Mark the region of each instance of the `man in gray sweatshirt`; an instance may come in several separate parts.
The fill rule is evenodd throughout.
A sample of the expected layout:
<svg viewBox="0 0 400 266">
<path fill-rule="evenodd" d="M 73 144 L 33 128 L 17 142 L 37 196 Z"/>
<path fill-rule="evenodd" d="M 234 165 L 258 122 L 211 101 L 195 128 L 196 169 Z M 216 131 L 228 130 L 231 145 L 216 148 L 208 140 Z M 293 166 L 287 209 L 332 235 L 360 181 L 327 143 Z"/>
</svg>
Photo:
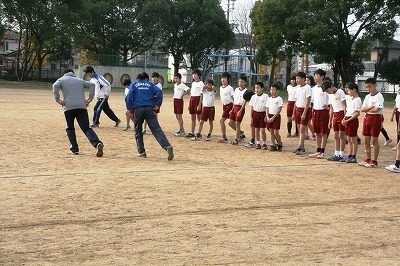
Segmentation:
<svg viewBox="0 0 400 266">
<path fill-rule="evenodd" d="M 76 119 L 81 129 L 94 147 L 97 148 L 97 157 L 102 157 L 104 144 L 99 139 L 97 135 L 91 127 L 90 129 L 87 107 L 93 99 L 95 92 L 95 85 L 92 83 L 76 77 L 72 69 L 67 69 L 63 71 L 64 75 L 53 84 L 53 91 L 56 102 L 60 104 L 63 108 L 67 125 L 66 131 L 71 145 L 69 150 L 73 154 L 80 154 L 75 132 L 74 121 Z M 90 89 L 89 99 L 86 99 L 84 89 Z M 60 98 L 60 90 L 62 91 L 63 99 Z"/>
</svg>

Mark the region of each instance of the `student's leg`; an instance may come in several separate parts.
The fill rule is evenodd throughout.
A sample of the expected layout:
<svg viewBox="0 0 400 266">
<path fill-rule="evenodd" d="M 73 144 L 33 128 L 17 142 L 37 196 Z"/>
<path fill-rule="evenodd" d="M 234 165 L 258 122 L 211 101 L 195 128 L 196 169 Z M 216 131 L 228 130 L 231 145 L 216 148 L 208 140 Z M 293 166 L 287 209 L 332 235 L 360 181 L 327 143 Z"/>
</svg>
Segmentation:
<svg viewBox="0 0 400 266">
<path fill-rule="evenodd" d="M 183 124 L 184 124 L 183 121 L 183 115 L 181 114 L 176 114 L 176 117 L 179 125 L 179 129 L 182 130 L 184 129 Z"/>
<path fill-rule="evenodd" d="M 345 147 L 345 132 L 343 131 L 338 131 L 339 148 L 340 155 L 341 153 L 342 155 L 341 154 L 342 158 L 344 153 Z M 336 132 L 335 133 L 336 135 Z"/>
<path fill-rule="evenodd" d="M 148 123 L 148 125 L 152 133 L 160 145 L 164 150 L 168 150 L 166 149 L 171 146 L 171 145 L 160 126 L 158 120 L 157 116 L 154 112 L 152 108 L 153 107 L 145 107 L 146 110 L 145 117 Z M 143 133 L 142 136 L 143 138 Z"/>
<path fill-rule="evenodd" d="M 229 119 L 229 121 L 228 125 L 235 131 L 236 131 L 236 121 L 232 119 Z"/>
<path fill-rule="evenodd" d="M 70 111 L 65 111 L 64 114 L 66 121 L 66 130 L 67 136 L 70 142 L 70 151 L 73 152 L 79 152 L 79 149 L 78 144 L 76 139 L 76 135 L 74 126 L 74 122 L 76 115 L 76 110 L 68 110 Z"/>
<path fill-rule="evenodd" d="M 321 134 L 321 147 L 324 151 L 325 150 L 327 142 L 327 134 L 325 133 L 323 134 Z M 323 150 L 322 152 L 324 152 Z"/>
<path fill-rule="evenodd" d="M 205 121 L 204 120 L 200 120 L 198 131 L 198 134 L 201 134 L 203 127 Z"/>
<path fill-rule="evenodd" d="M 377 159 L 379 155 L 379 148 L 380 150 L 379 142 L 379 138 L 377 137 L 371 137 L 371 143 L 373 146 L 373 153 L 370 158 L 375 161 L 377 161 Z"/>
<path fill-rule="evenodd" d="M 364 139 L 364 143 L 365 141 L 364 145 L 365 149 L 366 159 L 371 159 L 371 136 L 365 136 Z"/>
<path fill-rule="evenodd" d="M 224 139 L 226 139 L 226 126 L 225 124 L 226 118 L 221 117 L 220 122 L 222 137 Z"/>
<path fill-rule="evenodd" d="M 213 120 L 209 120 L 209 132 L 210 136 L 213 131 Z"/>
<path fill-rule="evenodd" d="M 136 118 L 134 122 L 135 134 L 135 138 L 137 146 L 138 153 L 141 154 L 145 152 L 145 150 L 143 138 L 142 126 L 145 119 L 146 118 L 145 107 L 141 107 L 136 109 L 135 110 L 135 116 Z"/>
<path fill-rule="evenodd" d="M 197 116 L 197 121 L 200 121 L 201 117 L 201 114 L 197 114 L 196 118 Z"/>
<path fill-rule="evenodd" d="M 194 133 L 196 125 L 196 114 L 191 114 L 191 131 L 189 132 Z"/>
<path fill-rule="evenodd" d="M 276 141 L 279 145 L 280 144 L 282 143 L 281 138 L 279 131 L 279 129 L 275 129 L 273 130 L 275 137 Z"/>
<path fill-rule="evenodd" d="M 236 136 L 235 140 L 237 140 L 238 142 L 239 138 L 239 137 L 241 133 L 241 122 L 236 122 Z"/>
<path fill-rule="evenodd" d="M 256 144 L 259 144 L 260 138 L 260 128 L 255 128 L 255 136 Z"/>
<path fill-rule="evenodd" d="M 81 129 L 84 133 L 90 142 L 93 147 L 97 147 L 97 144 L 102 141 L 100 141 L 97 135 L 91 127 L 90 129 L 89 123 L 89 119 L 88 114 L 86 109 L 78 109 L 77 111 L 76 118 L 79 125 Z"/>
<path fill-rule="evenodd" d="M 102 108 L 104 112 L 109 118 L 115 122 L 118 122 L 119 120 L 118 118 L 112 110 L 109 105 L 108 100 L 107 98 L 103 103 Z"/>
<path fill-rule="evenodd" d="M 322 134 L 320 133 L 316 133 L 316 145 L 317 149 L 321 149 L 322 147 Z"/>
<path fill-rule="evenodd" d="M 304 149 L 304 145 L 306 137 L 307 129 L 308 128 L 307 125 L 304 125 L 300 124 L 299 129 L 299 147 L 303 149 Z"/>
<path fill-rule="evenodd" d="M 263 144 L 266 143 L 266 132 L 265 128 L 260 128 L 261 138 L 263 142 Z"/>
<path fill-rule="evenodd" d="M 93 123 L 98 124 L 99 124 L 99 120 L 102 109 L 102 107 L 100 105 L 102 101 L 104 99 L 98 99 L 93 109 L 94 110 L 93 117 Z M 99 107 L 100 106 L 100 109 Z"/>
<path fill-rule="evenodd" d="M 126 124 L 127 126 L 130 125 L 131 115 L 129 111 L 127 109 L 126 114 Z"/>
<path fill-rule="evenodd" d="M 339 131 L 334 131 L 334 143 L 335 151 L 339 151 L 340 149 L 340 145 L 341 145 L 339 137 Z"/>
</svg>

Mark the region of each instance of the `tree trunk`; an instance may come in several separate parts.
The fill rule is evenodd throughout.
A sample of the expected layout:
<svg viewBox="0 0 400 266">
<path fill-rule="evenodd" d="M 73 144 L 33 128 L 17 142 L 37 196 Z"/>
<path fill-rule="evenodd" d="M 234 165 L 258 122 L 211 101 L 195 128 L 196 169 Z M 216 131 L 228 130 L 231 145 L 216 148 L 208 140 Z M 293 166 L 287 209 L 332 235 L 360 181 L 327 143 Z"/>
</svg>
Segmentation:
<svg viewBox="0 0 400 266">
<path fill-rule="evenodd" d="M 292 63 L 293 55 L 292 48 L 288 47 L 286 53 L 286 85 L 287 87 L 290 83 L 291 74 L 292 68 Z"/>
<path fill-rule="evenodd" d="M 277 65 L 277 55 L 275 52 L 272 59 L 271 67 L 271 71 L 269 83 L 270 87 L 275 81 L 275 72 Z"/>
</svg>

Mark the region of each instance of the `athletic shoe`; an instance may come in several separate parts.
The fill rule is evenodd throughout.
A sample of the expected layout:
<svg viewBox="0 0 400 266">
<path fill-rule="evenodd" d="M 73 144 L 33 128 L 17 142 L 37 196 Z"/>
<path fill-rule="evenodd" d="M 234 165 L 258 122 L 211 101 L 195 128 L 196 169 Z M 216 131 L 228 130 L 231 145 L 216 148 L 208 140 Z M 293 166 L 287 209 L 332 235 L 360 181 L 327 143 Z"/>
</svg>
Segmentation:
<svg viewBox="0 0 400 266">
<path fill-rule="evenodd" d="M 103 156 L 103 152 L 104 144 L 101 142 L 100 141 L 97 145 L 97 151 L 96 155 L 97 157 L 101 157 Z"/>
<path fill-rule="evenodd" d="M 244 136 L 244 131 L 241 131 L 239 136 L 239 140 L 242 140 L 246 138 L 245 134 Z"/>
<path fill-rule="evenodd" d="M 146 158 L 147 158 L 147 156 L 146 152 L 141 153 L 137 154 L 137 157 Z"/>
<path fill-rule="evenodd" d="M 256 144 L 255 149 L 261 149 L 261 144 Z"/>
<path fill-rule="evenodd" d="M 211 141 L 211 134 L 208 134 L 206 138 L 206 141 Z"/>
<path fill-rule="evenodd" d="M 194 137 L 193 137 L 189 139 L 193 141 L 200 140 L 202 138 L 201 134 L 197 133 Z"/>
<path fill-rule="evenodd" d="M 277 147 L 274 145 L 270 145 L 270 147 L 269 151 L 277 151 Z"/>
<path fill-rule="evenodd" d="M 373 162 L 372 160 L 368 163 L 364 164 L 365 167 L 370 168 L 374 168 L 378 167 L 378 163 L 377 162 Z"/>
<path fill-rule="evenodd" d="M 301 149 L 299 148 L 296 153 L 296 155 L 303 155 L 307 152 L 306 151 L 305 149 Z"/>
<path fill-rule="evenodd" d="M 313 154 L 309 154 L 309 157 L 312 158 L 316 158 L 322 153 L 320 152 L 314 152 Z"/>
<path fill-rule="evenodd" d="M 397 152 L 397 146 L 396 146 L 392 148 L 392 150 L 396 150 Z"/>
<path fill-rule="evenodd" d="M 130 125 L 126 125 L 123 129 L 123 131 L 126 131 L 130 129 L 132 127 Z"/>
<path fill-rule="evenodd" d="M 342 157 L 335 155 L 331 156 L 333 157 L 327 158 L 327 161 L 336 161 L 336 162 L 340 161 Z"/>
<path fill-rule="evenodd" d="M 233 145 L 238 145 L 238 141 L 236 140 L 232 140 L 228 142 Z"/>
<path fill-rule="evenodd" d="M 178 132 L 174 134 L 174 135 L 178 137 L 185 136 L 185 131 L 181 130 L 178 131 Z"/>
<path fill-rule="evenodd" d="M 282 146 L 282 144 L 279 144 L 275 145 L 277 149 L 277 151 L 282 151 L 283 144 Z"/>
<path fill-rule="evenodd" d="M 191 132 L 190 132 L 184 136 L 187 138 L 190 138 L 195 137 L 195 134 Z"/>
<path fill-rule="evenodd" d="M 325 158 L 325 154 L 321 152 L 316 158 L 319 159 L 324 159 Z"/>
<path fill-rule="evenodd" d="M 346 162 L 344 157 L 339 156 L 340 158 L 339 162 Z"/>
<path fill-rule="evenodd" d="M 392 172 L 399 173 L 400 173 L 400 169 L 394 165 L 390 165 L 384 168 Z"/>
<path fill-rule="evenodd" d="M 383 145 L 386 146 L 387 146 L 394 140 L 390 139 L 388 140 L 386 140 Z"/>
<path fill-rule="evenodd" d="M 219 139 L 218 138 L 217 143 L 224 143 L 228 142 L 228 140 L 223 138 Z"/>
<path fill-rule="evenodd" d="M 89 126 L 92 128 L 99 128 L 99 124 L 95 123 L 93 123 Z"/>
<path fill-rule="evenodd" d="M 314 133 L 312 136 L 312 140 L 315 141 L 316 141 L 316 135 Z"/>
<path fill-rule="evenodd" d="M 116 123 L 114 127 L 118 127 L 121 122 L 121 121 L 119 118 L 116 122 Z"/>
<path fill-rule="evenodd" d="M 256 144 L 250 141 L 249 143 L 243 145 L 246 147 L 249 148 L 254 148 Z"/>
<path fill-rule="evenodd" d="M 263 150 L 268 150 L 268 148 L 267 144 L 263 144 L 261 148 Z"/>
<path fill-rule="evenodd" d="M 145 127 L 142 131 L 142 134 L 146 134 L 147 132 L 146 128 Z"/>
<path fill-rule="evenodd" d="M 346 157 L 345 162 L 348 163 L 357 163 L 357 162 L 356 158 L 352 157 Z"/>
<path fill-rule="evenodd" d="M 168 146 L 166 150 L 168 154 L 168 161 L 171 161 L 174 157 L 173 148 L 172 146 Z"/>
<path fill-rule="evenodd" d="M 298 150 L 299 152 L 300 148 L 295 149 L 297 150 L 293 150 L 293 153 L 297 153 Z"/>
<path fill-rule="evenodd" d="M 79 151 L 71 151 L 70 149 L 70 153 L 74 155 L 79 155 Z"/>
<path fill-rule="evenodd" d="M 361 166 L 365 166 L 365 165 L 370 163 L 370 159 L 364 159 L 362 162 L 358 163 L 360 167 Z"/>
</svg>

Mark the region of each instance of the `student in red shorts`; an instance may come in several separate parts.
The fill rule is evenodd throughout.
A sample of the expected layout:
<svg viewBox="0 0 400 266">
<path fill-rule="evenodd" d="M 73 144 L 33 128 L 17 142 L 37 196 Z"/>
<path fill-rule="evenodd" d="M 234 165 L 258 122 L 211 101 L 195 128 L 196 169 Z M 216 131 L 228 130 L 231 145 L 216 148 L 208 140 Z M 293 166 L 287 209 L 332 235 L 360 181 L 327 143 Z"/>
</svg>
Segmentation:
<svg viewBox="0 0 400 266">
<path fill-rule="evenodd" d="M 281 113 L 283 105 L 283 100 L 278 94 L 281 86 L 277 83 L 272 84 L 270 89 L 271 97 L 268 98 L 266 106 L 266 116 L 267 127 L 271 134 L 271 138 L 270 151 L 282 151 L 282 144 L 281 137 L 279 132 L 281 123 L 281 117 L 280 113 Z"/>
<path fill-rule="evenodd" d="M 190 93 L 190 88 L 183 83 L 181 81 L 182 77 L 180 73 L 176 73 L 175 75 L 174 73 L 174 94 L 173 98 L 174 102 L 173 101 L 174 107 L 174 113 L 176 116 L 179 126 L 179 130 L 177 133 L 173 134 L 178 137 L 185 136 L 185 132 L 183 124 L 183 111 L 184 103 L 183 96 Z"/>
</svg>

